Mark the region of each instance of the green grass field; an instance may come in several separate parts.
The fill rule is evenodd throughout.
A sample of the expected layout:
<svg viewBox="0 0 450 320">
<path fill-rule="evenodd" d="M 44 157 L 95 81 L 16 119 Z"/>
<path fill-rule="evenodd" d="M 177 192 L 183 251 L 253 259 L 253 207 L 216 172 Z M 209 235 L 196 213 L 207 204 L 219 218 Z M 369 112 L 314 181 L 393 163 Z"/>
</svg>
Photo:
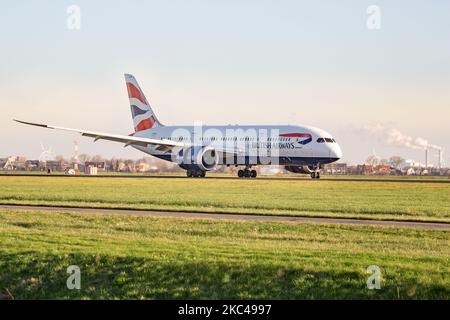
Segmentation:
<svg viewBox="0 0 450 320">
<path fill-rule="evenodd" d="M 111 208 L 122 208 L 178 211 L 227 212 L 249 214 L 262 214 L 337 217 L 357 217 L 371 219 L 415 220 L 450 222 L 450 184 L 416 183 L 403 183 L 320 181 L 301 180 L 297 181 L 259 180 L 178 179 L 88 178 L 5 177 L 0 177 L 0 204 L 19 204 L 81 206 Z"/>
<path fill-rule="evenodd" d="M 77 299 L 135 298 L 175 299 L 179 298 L 208 299 L 230 298 L 259 299 L 337 298 L 348 299 L 450 299 L 450 243 L 449 232 L 389 227 L 281 223 L 246 221 L 219 221 L 215 220 L 64 213 L 0 209 L 0 295 L 22 299 L 36 298 Z M 370 264 L 381 267 L 381 290 L 367 290 L 366 285 L 368 275 L 365 271 Z M 81 290 L 68 290 L 66 286 L 68 265 L 78 265 L 81 270 Z"/>
</svg>

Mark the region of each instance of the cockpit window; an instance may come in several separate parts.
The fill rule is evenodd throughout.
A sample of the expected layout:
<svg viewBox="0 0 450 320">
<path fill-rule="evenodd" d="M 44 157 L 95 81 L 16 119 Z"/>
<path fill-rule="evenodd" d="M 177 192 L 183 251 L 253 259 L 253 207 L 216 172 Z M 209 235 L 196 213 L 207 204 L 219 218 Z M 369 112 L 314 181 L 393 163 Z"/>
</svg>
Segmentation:
<svg viewBox="0 0 450 320">
<path fill-rule="evenodd" d="M 319 143 L 326 143 L 324 142 L 331 143 L 336 143 L 336 141 L 332 138 L 318 138 L 317 141 Z"/>
</svg>

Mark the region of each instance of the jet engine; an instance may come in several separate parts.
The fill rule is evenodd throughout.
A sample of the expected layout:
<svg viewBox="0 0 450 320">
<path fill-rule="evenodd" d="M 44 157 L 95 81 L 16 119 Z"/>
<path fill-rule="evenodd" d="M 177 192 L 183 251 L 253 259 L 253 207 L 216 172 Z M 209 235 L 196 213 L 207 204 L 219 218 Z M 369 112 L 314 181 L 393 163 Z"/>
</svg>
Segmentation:
<svg viewBox="0 0 450 320">
<path fill-rule="evenodd" d="M 181 168 L 187 170 L 191 170 L 193 169 L 203 171 L 209 171 L 214 169 L 219 162 L 219 156 L 217 151 L 213 147 L 203 146 L 194 146 L 182 151 L 182 162 L 180 165 Z"/>
</svg>

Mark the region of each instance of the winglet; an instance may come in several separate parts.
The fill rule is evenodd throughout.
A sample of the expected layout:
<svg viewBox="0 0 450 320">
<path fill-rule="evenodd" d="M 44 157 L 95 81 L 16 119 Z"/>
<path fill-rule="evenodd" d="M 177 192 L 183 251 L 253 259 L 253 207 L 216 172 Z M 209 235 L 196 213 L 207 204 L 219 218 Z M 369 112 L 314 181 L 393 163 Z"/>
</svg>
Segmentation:
<svg viewBox="0 0 450 320">
<path fill-rule="evenodd" d="M 13 119 L 15 121 L 19 123 L 25 124 L 28 125 L 38 126 L 40 127 L 49 128 L 48 125 L 36 123 L 29 122 Z"/>
</svg>

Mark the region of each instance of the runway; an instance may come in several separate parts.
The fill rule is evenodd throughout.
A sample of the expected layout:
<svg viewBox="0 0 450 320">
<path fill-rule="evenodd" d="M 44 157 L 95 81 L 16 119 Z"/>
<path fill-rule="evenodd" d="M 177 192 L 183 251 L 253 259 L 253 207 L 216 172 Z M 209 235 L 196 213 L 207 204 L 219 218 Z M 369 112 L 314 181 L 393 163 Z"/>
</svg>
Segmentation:
<svg viewBox="0 0 450 320">
<path fill-rule="evenodd" d="M 346 182 L 360 182 L 405 183 L 422 183 L 445 184 L 450 184 L 450 178 L 446 180 L 436 179 L 402 179 L 362 178 L 329 178 L 323 177 L 319 179 L 312 179 L 308 177 L 274 177 L 260 176 L 256 178 L 239 178 L 231 175 L 226 177 L 220 176 L 207 176 L 204 178 L 188 178 L 182 175 L 171 175 L 173 176 L 165 175 L 74 175 L 52 174 L 0 174 L 0 177 L 37 177 L 60 178 L 122 178 L 155 179 L 194 179 L 217 180 L 230 180 L 253 181 L 311 181 L 318 182 L 323 181 Z"/>
<path fill-rule="evenodd" d="M 272 216 L 274 215 L 250 215 L 223 213 L 178 212 L 139 210 L 117 209 L 77 208 L 75 207 L 49 206 L 14 205 L 0 205 L 0 209 L 29 210 L 36 210 L 54 212 L 70 212 L 83 213 L 106 214 L 117 214 L 135 216 L 169 217 L 190 218 L 212 219 L 221 220 L 252 221 L 286 222 L 289 223 L 322 223 L 335 224 L 381 226 L 408 228 L 419 228 L 433 230 L 439 230 L 450 231 L 450 223 L 419 222 L 407 221 L 376 220 L 362 219 L 336 218 L 304 217 Z"/>
</svg>

